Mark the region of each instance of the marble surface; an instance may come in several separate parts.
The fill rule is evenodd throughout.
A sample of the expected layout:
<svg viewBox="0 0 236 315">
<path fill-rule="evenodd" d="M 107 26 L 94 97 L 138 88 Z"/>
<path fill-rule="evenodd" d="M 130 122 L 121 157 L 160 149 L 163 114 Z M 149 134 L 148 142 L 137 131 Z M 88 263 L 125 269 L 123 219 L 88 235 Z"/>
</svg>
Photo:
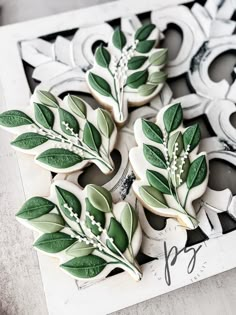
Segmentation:
<svg viewBox="0 0 236 315">
<path fill-rule="evenodd" d="M 0 315 L 47 315 L 47 310 L 45 300 L 36 253 L 31 246 L 33 237 L 31 232 L 20 225 L 15 221 L 14 214 L 24 200 L 24 193 L 22 185 L 15 152 L 9 147 L 10 136 L 1 131 L 0 134 L 0 204 L 1 208 L 0 225 Z M 147 301 L 120 311 L 113 314 L 126 315 L 141 314 L 150 315 L 154 314 L 167 315 L 186 315 L 191 313 L 193 315 L 219 315 L 223 314 L 228 315 L 236 314 L 236 269 L 235 269 L 216 276 Z M 0 22 L 2 25 L 22 21 L 97 4 L 106 1 L 94 0 L 43 0 L 39 1 L 25 0 L 0 0 Z"/>
</svg>

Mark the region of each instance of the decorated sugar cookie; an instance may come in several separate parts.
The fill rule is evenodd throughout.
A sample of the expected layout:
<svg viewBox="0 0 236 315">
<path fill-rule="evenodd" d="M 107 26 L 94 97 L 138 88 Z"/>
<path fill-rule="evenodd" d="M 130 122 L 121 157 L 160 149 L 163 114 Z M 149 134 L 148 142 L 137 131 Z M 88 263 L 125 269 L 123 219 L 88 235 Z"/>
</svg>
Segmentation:
<svg viewBox="0 0 236 315">
<path fill-rule="evenodd" d="M 14 148 L 29 154 L 35 155 L 35 161 L 43 167 L 51 171 L 59 173 L 67 173 L 81 169 L 89 163 L 95 163 L 100 169 L 105 174 L 112 172 L 114 168 L 113 160 L 111 160 L 110 153 L 114 147 L 117 133 L 115 125 L 109 113 L 103 109 L 98 109 L 94 110 L 85 102 L 81 98 L 71 95 L 66 96 L 63 101 L 46 91 L 36 91 L 31 100 L 31 106 L 23 110 L 10 110 L 0 114 L 0 125 L 13 133 L 19 135 L 11 143 Z"/>
<path fill-rule="evenodd" d="M 192 229 L 196 228 L 198 224 L 194 207 L 192 203 L 196 199 L 202 196 L 206 189 L 209 175 L 207 156 L 205 152 L 198 152 L 201 135 L 199 126 L 196 124 L 187 128 L 183 128 L 183 115 L 181 105 L 178 103 L 163 107 L 158 114 L 155 123 L 144 119 L 139 119 L 135 122 L 134 129 L 135 136 L 138 147 L 132 148 L 129 155 L 131 163 L 137 178 L 133 184 L 134 191 L 138 198 L 145 207 L 154 213 L 167 217 L 173 217 L 177 219 L 181 225 L 188 229 Z"/>
<path fill-rule="evenodd" d="M 51 187 L 51 193 L 48 198 L 34 197 L 26 201 L 16 216 L 20 222 L 33 229 L 39 232 L 39 235 L 34 243 L 34 247 L 38 250 L 52 256 L 59 258 L 61 269 L 76 279 L 87 280 L 101 279 L 106 277 L 114 268 L 120 268 L 126 271 L 136 280 L 140 280 L 142 276 L 139 268 L 135 259 L 141 244 L 142 234 L 138 219 L 136 212 L 131 205 L 123 201 L 113 205 L 111 194 L 105 188 L 94 185 L 88 185 L 83 191 L 77 186 L 67 181 L 55 181 Z"/>
<path fill-rule="evenodd" d="M 119 124 L 124 124 L 127 118 L 128 112 L 128 106 L 139 106 L 148 103 L 153 97 L 157 95 L 162 88 L 166 78 L 166 74 L 161 70 L 164 66 L 167 60 L 167 49 L 155 49 L 159 39 L 159 32 L 154 24 L 148 24 L 141 27 L 132 35 L 125 33 L 118 28 L 114 31 L 113 35 L 107 47 L 103 45 L 97 48 L 95 53 L 94 64 L 91 70 L 86 73 L 87 82 L 92 93 L 99 103 L 112 111 L 115 121 Z"/>
</svg>

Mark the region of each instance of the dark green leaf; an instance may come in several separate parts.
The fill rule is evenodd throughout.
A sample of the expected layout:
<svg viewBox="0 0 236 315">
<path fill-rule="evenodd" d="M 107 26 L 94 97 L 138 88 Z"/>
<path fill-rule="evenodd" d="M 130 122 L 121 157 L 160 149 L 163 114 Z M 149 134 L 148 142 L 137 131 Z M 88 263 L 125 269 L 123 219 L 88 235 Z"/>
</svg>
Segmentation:
<svg viewBox="0 0 236 315">
<path fill-rule="evenodd" d="M 143 40 L 145 41 L 141 41 L 137 44 L 136 49 L 136 51 L 140 53 L 147 53 L 153 48 L 155 44 L 155 40 Z"/>
<path fill-rule="evenodd" d="M 28 150 L 36 147 L 39 146 L 48 141 L 48 139 L 46 136 L 38 134 L 39 133 L 27 132 L 29 133 L 24 133 L 18 136 L 15 140 L 11 142 L 12 145 L 19 148 Z"/>
<path fill-rule="evenodd" d="M 154 123 L 150 121 L 143 119 L 142 120 L 142 129 L 145 136 L 149 139 L 157 143 L 163 143 L 163 135 L 161 129 Z"/>
<path fill-rule="evenodd" d="M 71 213 L 65 206 L 66 203 L 68 207 L 72 208 L 72 212 L 77 215 L 78 218 L 80 218 L 81 212 L 81 204 L 78 198 L 72 193 L 60 187 L 56 186 L 55 187 L 56 193 L 59 205 L 59 207 L 61 211 L 65 216 L 71 220 L 76 221 L 76 218 L 73 216 L 71 216 Z"/>
<path fill-rule="evenodd" d="M 139 40 L 140 41 L 146 40 L 150 35 L 152 32 L 156 27 L 154 24 L 147 24 L 142 26 L 136 31 L 135 35 L 135 39 Z"/>
<path fill-rule="evenodd" d="M 122 50 L 123 48 L 126 44 L 126 38 L 124 34 L 120 29 L 121 28 L 116 28 L 116 29 L 113 34 L 112 40 L 113 44 L 117 49 Z"/>
<path fill-rule="evenodd" d="M 45 128 L 47 129 L 51 129 L 53 127 L 54 121 L 54 115 L 52 111 L 46 106 L 41 104 L 35 103 L 34 104 L 35 118 L 37 122 Z"/>
<path fill-rule="evenodd" d="M 138 219 L 137 215 L 135 211 L 131 205 L 127 203 L 123 210 L 122 210 L 120 222 L 126 233 L 128 237 L 129 243 L 131 243 L 133 235 L 135 232 L 137 228 L 138 224 Z"/>
<path fill-rule="evenodd" d="M 36 93 L 37 97 L 40 102 L 41 103 L 47 106 L 56 108 L 59 107 L 58 101 L 57 100 L 53 94 L 47 91 L 39 90 L 37 90 Z"/>
<path fill-rule="evenodd" d="M 180 155 L 183 149 L 183 140 L 182 133 L 179 131 L 178 131 L 171 135 L 170 139 L 169 137 L 168 145 L 168 149 L 169 157 L 172 158 L 174 151 L 175 151 L 175 155 L 178 156 Z M 175 150 L 175 145 L 179 149 Z"/>
<path fill-rule="evenodd" d="M 102 46 L 98 47 L 95 53 L 95 57 L 97 64 L 101 66 L 101 67 L 108 68 L 110 63 L 111 57 L 109 52 L 106 48 L 101 45 Z"/>
<path fill-rule="evenodd" d="M 167 207 L 165 199 L 161 192 L 156 189 L 156 188 L 149 186 L 142 186 L 139 188 L 139 192 L 141 197 L 146 204 L 152 207 L 161 208 L 165 208 Z"/>
<path fill-rule="evenodd" d="M 148 96 L 152 94 L 156 89 L 157 87 L 156 85 L 148 84 L 143 84 L 145 85 L 141 85 L 138 89 L 138 91 L 139 95 L 144 96 Z"/>
<path fill-rule="evenodd" d="M 87 195 L 89 199 L 89 200 L 94 207 L 103 212 L 111 212 L 112 206 L 112 198 L 110 192 L 108 192 L 105 188 L 92 184 L 91 184 L 87 186 Z"/>
<path fill-rule="evenodd" d="M 82 241 L 82 242 L 77 241 L 70 247 L 66 250 L 66 254 L 70 256 L 77 257 L 81 257 L 86 256 L 92 253 L 94 250 L 95 249 L 92 244 L 86 244 L 86 243 Z"/>
<path fill-rule="evenodd" d="M 135 56 L 131 58 L 128 62 L 128 69 L 131 70 L 135 70 L 140 68 L 146 61 L 148 57 L 144 56 Z"/>
<path fill-rule="evenodd" d="M 96 276 L 100 273 L 101 273 L 108 263 L 102 258 L 98 256 L 92 255 L 88 255 L 86 256 L 73 258 L 73 259 L 59 266 L 74 276 L 80 278 L 92 278 Z"/>
<path fill-rule="evenodd" d="M 36 241 L 33 246 L 42 251 L 49 253 L 56 253 L 60 252 L 64 250 L 73 244 L 76 240 L 76 239 L 71 238 L 71 236 L 67 234 L 60 232 L 57 232 L 53 233 L 48 233 L 44 234 L 36 240 Z"/>
<path fill-rule="evenodd" d="M 180 103 L 177 103 L 173 105 L 170 105 L 163 115 L 164 124 L 167 132 L 169 133 L 178 128 L 182 122 L 183 118 L 183 114 L 182 109 Z"/>
<path fill-rule="evenodd" d="M 169 186 L 168 180 L 161 174 L 155 171 L 149 170 L 146 171 L 146 176 L 148 181 L 151 186 L 155 188 L 162 193 L 167 194 L 171 194 L 171 190 Z"/>
<path fill-rule="evenodd" d="M 52 233 L 57 232 L 63 229 L 65 224 L 64 220 L 63 220 L 62 216 L 54 213 L 50 213 L 46 214 L 37 218 L 33 219 L 29 221 L 30 225 L 31 225 L 36 228 L 40 231 L 44 233 Z"/>
<path fill-rule="evenodd" d="M 33 123 L 32 119 L 23 112 L 18 110 L 10 110 L 0 114 L 0 125 L 4 126 L 5 127 L 17 127 L 19 126 L 33 124 Z"/>
<path fill-rule="evenodd" d="M 97 124 L 100 131 L 106 138 L 109 138 L 111 135 L 114 129 L 114 123 L 112 119 L 110 114 L 105 110 L 99 108 L 97 112 Z"/>
<path fill-rule="evenodd" d="M 203 182 L 206 178 L 207 174 L 207 164 L 205 155 L 201 155 L 191 163 L 188 174 L 187 179 L 187 185 L 188 189 L 190 189 L 199 185 L 203 183 Z"/>
<path fill-rule="evenodd" d="M 111 96 L 111 88 L 109 84 L 101 77 L 91 72 L 90 72 L 88 76 L 88 79 L 89 83 L 93 89 L 97 91 L 100 94 L 107 97 Z"/>
<path fill-rule="evenodd" d="M 146 70 L 142 70 L 144 71 L 138 71 L 132 74 L 127 78 L 126 85 L 134 89 L 136 89 L 143 84 L 146 83 L 148 76 L 148 71 Z"/>
<path fill-rule="evenodd" d="M 88 121 L 87 121 L 84 127 L 83 140 L 84 143 L 90 148 L 95 151 L 98 151 L 101 145 L 101 136 L 100 134 L 94 125 Z"/>
<path fill-rule="evenodd" d="M 75 114 L 84 119 L 86 118 L 87 111 L 85 103 L 82 99 L 76 96 L 72 95 L 68 95 L 68 104 L 70 108 Z"/>
<path fill-rule="evenodd" d="M 156 85 L 161 84 L 165 82 L 167 78 L 167 74 L 166 73 L 162 71 L 157 71 L 159 72 L 155 72 L 151 73 L 148 79 L 148 83 L 149 82 Z"/>
<path fill-rule="evenodd" d="M 36 160 L 42 163 L 50 166 L 54 168 L 62 169 L 67 168 L 79 163 L 83 160 L 80 156 L 73 152 L 66 149 L 58 148 L 54 148 L 46 150 L 39 155 L 37 156 Z"/>
<path fill-rule="evenodd" d="M 167 167 L 166 164 L 165 158 L 163 154 L 160 149 L 157 148 L 153 146 L 149 145 L 143 144 L 143 152 L 145 157 L 148 162 L 154 166 L 165 169 Z"/>
<path fill-rule="evenodd" d="M 93 216 L 95 221 L 99 223 L 100 223 L 102 229 L 103 228 L 105 227 L 105 213 L 99 210 L 92 205 L 92 204 L 87 197 L 85 200 L 86 204 L 86 211 L 88 211 L 91 216 Z M 100 235 L 102 231 L 100 230 L 99 232 L 99 229 L 97 225 L 93 225 L 92 222 L 92 221 L 87 215 L 86 217 L 85 224 L 91 230 L 93 234 L 98 235 Z"/>
<path fill-rule="evenodd" d="M 31 198 L 25 202 L 20 210 L 16 215 L 18 217 L 22 219 L 25 219 L 30 220 L 41 216 L 48 213 L 55 208 L 55 204 L 50 201 L 47 199 L 40 197 L 33 197 Z"/>
<path fill-rule="evenodd" d="M 68 127 L 73 129 L 73 132 L 76 134 L 80 133 L 79 132 L 79 126 L 78 122 L 74 116 L 69 112 L 61 108 L 59 108 L 60 124 L 60 126 L 63 132 L 68 135 L 72 136 L 72 134 L 70 130 L 67 130 L 66 125 L 65 127 L 64 123 L 69 125 L 68 126 Z"/>
<path fill-rule="evenodd" d="M 154 53 L 149 57 L 149 61 L 152 65 L 156 66 L 160 66 L 166 64 L 167 62 L 168 50 L 166 49 L 162 49 Z"/>
<path fill-rule="evenodd" d="M 127 248 L 129 243 L 127 234 L 122 226 L 116 219 L 112 217 L 110 220 L 110 223 L 107 232 L 108 236 L 112 238 L 113 239 L 113 243 L 109 240 L 107 240 L 107 245 L 110 250 L 116 253 L 118 253 L 117 249 L 115 248 L 117 247 L 119 251 L 123 253 Z"/>
<path fill-rule="evenodd" d="M 201 138 L 201 134 L 200 129 L 198 124 L 196 124 L 191 126 L 186 129 L 183 135 L 183 140 L 185 152 L 187 149 L 188 144 L 190 147 L 189 153 L 190 152 L 196 148 L 196 147 L 199 143 Z"/>
</svg>

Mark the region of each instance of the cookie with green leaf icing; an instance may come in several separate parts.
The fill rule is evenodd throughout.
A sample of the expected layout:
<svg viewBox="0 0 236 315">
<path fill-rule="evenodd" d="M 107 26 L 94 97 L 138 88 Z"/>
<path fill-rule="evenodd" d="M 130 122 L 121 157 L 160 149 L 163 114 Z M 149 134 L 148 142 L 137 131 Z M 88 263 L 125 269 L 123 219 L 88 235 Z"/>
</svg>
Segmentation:
<svg viewBox="0 0 236 315">
<path fill-rule="evenodd" d="M 132 148 L 129 155 L 132 166 L 137 178 L 133 184 L 134 191 L 138 198 L 145 207 L 154 213 L 167 217 L 173 217 L 177 219 L 181 225 L 188 229 L 194 229 L 198 226 L 198 222 L 196 218 L 196 213 L 193 205 L 193 201 L 202 196 L 207 187 L 209 173 L 207 156 L 205 152 L 199 152 L 199 144 L 201 137 L 199 125 L 197 124 L 184 128 L 183 123 L 183 112 L 180 104 L 176 103 L 163 107 L 157 115 L 156 122 L 149 121 L 144 119 L 139 119 L 135 122 L 134 129 L 135 137 L 138 147 Z"/>
<path fill-rule="evenodd" d="M 59 258 L 60 262 L 60 268 L 76 279 L 87 280 L 101 279 L 106 277 L 114 268 L 121 268 L 126 271 L 136 280 L 140 280 L 142 276 L 140 269 L 135 259 L 141 244 L 142 234 L 136 211 L 131 205 L 124 201 L 114 204 L 110 193 L 105 188 L 94 185 L 89 185 L 83 190 L 70 182 L 61 180 L 53 182 L 51 189 L 50 196 L 46 198 L 40 197 L 33 197 L 26 201 L 16 216 L 18 220 L 31 229 L 36 230 L 39 234 L 33 245 L 36 249 L 49 255 Z"/>
<path fill-rule="evenodd" d="M 166 79 L 166 74 L 161 70 L 164 66 L 167 60 L 167 49 L 155 49 L 159 39 L 159 32 L 154 24 L 148 24 L 142 26 L 132 35 L 125 33 L 119 28 L 115 30 L 107 46 L 102 45 L 98 47 L 95 53 L 94 64 L 91 70 L 88 71 L 86 75 L 87 82 L 92 94 L 102 105 L 112 111 L 115 121 L 119 124 L 124 124 L 127 118 L 128 112 L 128 106 L 138 106 L 146 104 L 155 96 L 159 93 L 163 86 Z"/>
<path fill-rule="evenodd" d="M 85 102 L 81 98 L 71 95 L 66 96 L 63 101 L 49 92 L 37 90 L 31 98 L 31 106 L 23 110 L 9 110 L 0 114 L 0 126 L 17 135 L 17 137 L 11 142 L 12 146 L 16 149 L 35 156 L 35 162 L 48 170 L 59 173 L 67 173 L 81 169 L 89 163 L 95 163 L 100 169 L 105 174 L 112 172 L 114 167 L 110 154 L 115 144 L 117 132 L 116 127 L 109 113 L 105 110 L 101 108 L 94 110 Z"/>
</svg>

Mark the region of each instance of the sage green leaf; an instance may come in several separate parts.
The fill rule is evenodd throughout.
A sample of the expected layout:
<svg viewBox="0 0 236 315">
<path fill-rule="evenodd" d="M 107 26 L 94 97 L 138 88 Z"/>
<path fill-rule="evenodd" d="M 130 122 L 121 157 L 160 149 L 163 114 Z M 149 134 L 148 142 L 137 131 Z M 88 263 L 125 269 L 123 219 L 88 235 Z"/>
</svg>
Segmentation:
<svg viewBox="0 0 236 315">
<path fill-rule="evenodd" d="M 37 218 L 33 219 L 29 221 L 30 225 L 31 225 L 39 230 L 44 233 L 52 233 L 57 232 L 64 228 L 65 224 L 64 220 L 63 219 L 60 215 L 53 213 L 49 213 L 47 214 L 46 214 Z"/>
<path fill-rule="evenodd" d="M 149 139 L 157 143 L 163 144 L 163 135 L 161 129 L 154 123 L 150 121 L 143 119 L 142 120 L 142 129 L 145 136 Z"/>
<path fill-rule="evenodd" d="M 99 46 L 101 47 L 98 47 L 95 53 L 95 59 L 98 65 L 105 68 L 109 68 L 109 66 L 111 58 L 109 51 L 102 45 Z"/>
<path fill-rule="evenodd" d="M 131 243 L 133 235 L 135 232 L 137 228 L 138 224 L 138 218 L 136 213 L 133 207 L 128 203 L 127 203 L 121 213 L 121 216 L 120 220 L 121 224 L 125 231 L 128 237 L 129 243 Z"/>
<path fill-rule="evenodd" d="M 151 186 L 155 188 L 159 191 L 164 194 L 171 194 L 171 189 L 169 186 L 168 180 L 161 174 L 155 171 L 151 170 L 146 170 L 146 176 L 148 181 Z"/>
<path fill-rule="evenodd" d="M 57 108 L 59 107 L 59 104 L 57 100 L 53 94 L 47 91 L 39 90 L 37 90 L 36 93 L 37 97 L 40 102 L 41 103 L 45 105 L 50 107 Z"/>
<path fill-rule="evenodd" d="M 175 153 L 176 154 L 174 155 L 179 156 L 183 150 L 183 140 L 182 133 L 179 131 L 178 131 L 171 135 L 170 139 L 169 137 L 168 145 L 168 149 L 169 157 L 172 158 L 173 156 L 174 151 Z M 175 150 L 175 146 L 177 146 L 177 150 Z"/>
<path fill-rule="evenodd" d="M 55 208 L 55 204 L 50 201 L 49 200 L 42 197 L 33 197 L 31 198 L 25 202 L 19 211 L 16 215 L 18 217 L 22 219 L 26 219 L 29 220 L 40 217 L 41 216 L 48 213 Z"/>
<path fill-rule="evenodd" d="M 85 200 L 86 204 L 86 211 L 89 212 L 90 216 L 93 216 L 95 221 L 95 222 L 100 223 L 101 228 L 103 229 L 105 226 L 105 213 L 99 210 L 92 205 L 92 204 L 87 197 Z M 93 224 L 92 225 L 92 220 L 90 217 L 86 216 L 85 225 L 91 230 L 94 235 L 100 235 L 102 231 L 102 230 L 99 229 L 97 225 Z"/>
<path fill-rule="evenodd" d="M 105 188 L 95 185 L 91 184 L 87 186 L 87 195 L 90 202 L 95 208 L 103 212 L 111 212 L 112 206 L 112 198 L 110 192 L 108 192 Z"/>
<path fill-rule="evenodd" d="M 138 69 L 143 66 L 143 65 L 146 61 L 149 58 L 145 56 L 135 56 L 131 58 L 128 62 L 128 69 L 130 70 L 134 70 Z"/>
<path fill-rule="evenodd" d="M 99 108 L 97 111 L 97 123 L 99 131 L 107 138 L 111 138 L 110 137 L 114 129 L 114 123 L 112 119 L 110 114 L 105 110 Z"/>
<path fill-rule="evenodd" d="M 87 112 L 86 106 L 84 101 L 80 98 L 76 96 L 72 95 L 68 95 L 68 104 L 70 108 L 75 114 L 84 119 L 86 118 Z"/>
<path fill-rule="evenodd" d="M 189 153 L 190 152 L 196 148 L 196 147 L 199 143 L 201 138 L 201 134 L 200 129 L 198 123 L 187 128 L 183 134 L 183 138 L 184 148 L 186 151 L 187 149 L 188 144 L 190 147 Z"/>
<path fill-rule="evenodd" d="M 89 244 L 86 244 L 86 243 L 82 241 L 83 242 L 76 241 L 78 242 L 76 242 L 66 250 L 66 254 L 70 256 L 77 257 L 81 257 L 86 256 L 90 254 L 94 251 L 94 249 L 93 245 Z"/>
<path fill-rule="evenodd" d="M 138 89 L 138 93 L 142 96 L 148 96 L 152 94 L 156 89 L 157 87 L 156 85 L 148 84 L 143 84 L 145 85 L 141 85 Z"/>
<path fill-rule="evenodd" d="M 113 34 L 112 40 L 113 44 L 117 49 L 122 50 L 123 48 L 126 44 L 126 38 L 124 34 L 120 29 L 121 28 L 116 28 L 116 29 Z"/>
<path fill-rule="evenodd" d="M 129 76 L 128 77 L 126 83 L 126 85 L 134 89 L 135 89 L 139 88 L 142 84 L 146 83 L 148 76 L 148 71 L 146 70 L 142 70 L 144 71 L 139 71 L 135 72 Z"/>
<path fill-rule="evenodd" d="M 10 111 L 6 111 L 0 114 L 0 125 L 4 126 L 5 127 L 16 127 L 24 125 L 28 125 L 33 124 L 33 123 L 32 119 L 23 112 L 18 110 L 8 110 Z"/>
<path fill-rule="evenodd" d="M 47 129 L 51 129 L 53 127 L 54 121 L 54 115 L 52 111 L 46 106 L 41 104 L 35 103 L 34 104 L 35 118 L 37 122 L 45 128 Z"/>
<path fill-rule="evenodd" d="M 148 83 L 149 82 L 156 85 L 161 84 L 165 82 L 167 78 L 167 74 L 166 73 L 162 71 L 157 71 L 159 72 L 155 72 L 151 73 L 148 79 Z"/>
<path fill-rule="evenodd" d="M 55 189 L 59 205 L 60 211 L 68 218 L 73 221 L 76 221 L 76 217 L 71 215 L 71 211 L 68 210 L 67 207 L 71 208 L 72 208 L 72 212 L 77 215 L 77 218 L 80 218 L 81 212 L 81 204 L 78 198 L 72 193 L 58 186 L 55 186 Z M 67 206 L 66 208 L 65 206 L 66 204 Z"/>
<path fill-rule="evenodd" d="M 166 131 L 169 133 L 178 128 L 182 122 L 183 118 L 183 114 L 182 109 L 180 103 L 176 103 L 176 104 L 170 106 L 165 112 L 163 116 L 164 123 Z"/>
<path fill-rule="evenodd" d="M 94 125 L 88 121 L 87 121 L 84 127 L 83 138 L 83 142 L 91 149 L 97 152 L 100 147 L 102 142 L 100 133 L 98 131 Z"/>
<path fill-rule="evenodd" d="M 113 239 L 113 243 L 109 240 L 107 240 L 106 244 L 110 250 L 118 254 L 120 252 L 119 251 L 123 253 L 127 248 L 129 243 L 128 237 L 126 233 L 126 232 L 122 226 L 116 219 L 112 217 L 110 220 L 110 223 L 107 232 L 108 236 Z"/>
<path fill-rule="evenodd" d="M 139 188 L 139 192 L 141 197 L 146 204 L 152 207 L 161 208 L 166 208 L 167 206 L 165 199 L 161 192 L 159 192 L 156 188 L 149 186 L 142 186 Z"/>
<path fill-rule="evenodd" d="M 147 53 L 153 48 L 155 44 L 155 40 L 143 40 L 145 41 L 141 41 L 137 44 L 136 49 L 136 51 L 140 53 Z"/>
<path fill-rule="evenodd" d="M 146 159 L 151 165 L 164 169 L 166 169 L 167 165 L 166 164 L 165 158 L 163 154 L 160 149 L 157 148 L 151 145 L 143 144 L 143 152 Z"/>
<path fill-rule="evenodd" d="M 181 155 L 178 159 L 177 157 L 176 163 L 177 171 L 176 169 L 175 174 L 171 174 L 171 178 L 172 182 L 175 187 L 179 187 L 181 185 L 186 182 L 187 177 L 190 165 L 190 162 L 188 158 L 186 159 L 185 160 L 183 166 L 181 166 L 182 164 L 182 159 Z M 184 172 L 181 172 L 182 171 Z"/>
<path fill-rule="evenodd" d="M 28 133 L 24 133 L 18 136 L 15 140 L 11 142 L 11 146 L 12 145 L 19 148 L 29 150 L 27 149 L 32 149 L 43 144 L 44 143 L 48 141 L 48 139 L 46 136 L 38 134 L 39 133 L 29 132 Z"/>
<path fill-rule="evenodd" d="M 92 278 L 98 275 L 106 267 L 108 263 L 102 258 L 98 256 L 89 254 L 91 255 L 86 256 L 73 258 L 73 259 L 59 266 L 72 275 L 79 278 Z"/>
<path fill-rule="evenodd" d="M 73 244 L 76 240 L 76 239 L 71 238 L 71 236 L 67 234 L 60 232 L 56 232 L 54 233 L 46 233 L 39 237 L 33 245 L 33 246 L 42 251 L 49 253 L 56 253 L 60 252 L 64 250 Z"/>
<path fill-rule="evenodd" d="M 207 175 L 207 166 L 206 157 L 205 155 L 201 155 L 191 163 L 188 174 L 187 179 L 187 185 L 188 189 L 190 189 L 199 185 L 202 184 L 205 179 Z"/>
<path fill-rule="evenodd" d="M 78 122 L 74 116 L 69 112 L 61 108 L 59 108 L 60 126 L 63 132 L 66 134 L 70 136 L 75 136 L 71 133 L 70 129 L 69 131 L 63 123 L 68 124 L 68 127 L 73 129 L 73 133 L 78 134 L 79 132 L 79 126 Z"/>
<path fill-rule="evenodd" d="M 156 27 L 154 24 L 147 24 L 142 26 L 136 31 L 135 35 L 135 39 L 141 41 L 145 40 L 149 37 L 152 32 Z"/>
<path fill-rule="evenodd" d="M 168 51 L 167 49 L 162 49 L 152 54 L 149 58 L 149 62 L 154 66 L 159 66 L 163 65 L 167 63 Z"/>
<path fill-rule="evenodd" d="M 91 72 L 90 72 L 88 76 L 88 79 L 89 83 L 93 89 L 97 91 L 100 94 L 104 96 L 110 97 L 111 95 L 111 88 L 109 84 L 101 77 Z"/>
<path fill-rule="evenodd" d="M 55 168 L 62 169 L 67 168 L 79 163 L 83 160 L 79 155 L 73 152 L 66 149 L 60 148 L 54 148 L 46 150 L 39 155 L 37 156 L 36 160 L 42 163 L 50 166 Z"/>
</svg>

